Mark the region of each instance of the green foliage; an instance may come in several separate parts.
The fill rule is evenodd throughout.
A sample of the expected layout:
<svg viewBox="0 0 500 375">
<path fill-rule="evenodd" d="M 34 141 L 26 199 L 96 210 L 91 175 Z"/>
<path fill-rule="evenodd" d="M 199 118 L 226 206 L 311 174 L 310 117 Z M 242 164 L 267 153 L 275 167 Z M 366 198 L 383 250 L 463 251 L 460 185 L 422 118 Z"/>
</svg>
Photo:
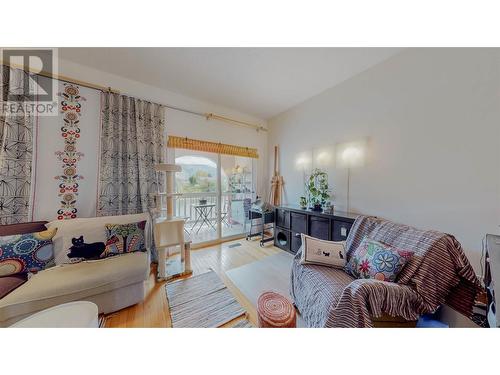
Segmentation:
<svg viewBox="0 0 500 375">
<path fill-rule="evenodd" d="M 301 207 L 307 207 L 307 198 L 303 196 L 302 197 L 301 195 L 300 200 L 299 202 Z"/>
<path fill-rule="evenodd" d="M 207 179 L 202 179 L 204 180 L 198 180 L 197 179 L 196 184 L 186 183 L 178 185 L 178 192 L 183 193 L 204 193 L 215 192 L 216 190 L 216 181 Z"/>
<path fill-rule="evenodd" d="M 198 170 L 197 172 L 196 170 L 195 176 L 198 178 L 204 178 L 209 177 L 209 173 L 207 171 L 203 170 Z"/>
<path fill-rule="evenodd" d="M 320 169 L 314 169 L 313 172 L 306 183 L 306 190 L 308 193 L 310 202 L 313 206 L 318 204 L 323 206 L 330 198 L 331 191 L 329 187 L 328 180 L 328 174 Z"/>
<path fill-rule="evenodd" d="M 178 193 L 192 193 L 215 192 L 216 190 L 216 182 L 215 178 L 211 177 L 211 174 L 204 171 L 197 171 L 191 175 L 185 180 L 177 179 L 176 185 Z"/>
</svg>

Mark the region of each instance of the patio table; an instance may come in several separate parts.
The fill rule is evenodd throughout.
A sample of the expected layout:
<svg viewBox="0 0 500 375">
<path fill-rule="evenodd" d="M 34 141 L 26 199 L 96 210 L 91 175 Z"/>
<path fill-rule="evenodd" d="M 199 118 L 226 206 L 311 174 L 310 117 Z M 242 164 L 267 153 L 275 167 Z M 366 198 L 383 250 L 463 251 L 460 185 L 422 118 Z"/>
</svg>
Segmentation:
<svg viewBox="0 0 500 375">
<path fill-rule="evenodd" d="M 210 227 L 215 231 L 217 230 L 213 223 L 210 220 L 210 216 L 212 215 L 213 209 L 216 205 L 214 204 L 206 204 L 202 205 L 194 205 L 195 210 L 197 214 L 196 220 L 191 230 L 194 231 L 194 230 L 199 223 L 198 231 L 197 229 L 196 233 L 199 233 L 200 229 L 206 224 L 209 228 Z"/>
</svg>

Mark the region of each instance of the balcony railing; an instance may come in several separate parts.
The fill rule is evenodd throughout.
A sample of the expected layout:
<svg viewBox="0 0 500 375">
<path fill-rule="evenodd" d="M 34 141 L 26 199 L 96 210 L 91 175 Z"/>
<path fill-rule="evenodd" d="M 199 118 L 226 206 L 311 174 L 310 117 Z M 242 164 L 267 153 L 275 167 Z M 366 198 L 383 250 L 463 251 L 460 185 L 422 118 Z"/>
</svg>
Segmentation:
<svg viewBox="0 0 500 375">
<path fill-rule="evenodd" d="M 218 210 L 217 193 L 185 193 L 174 198 L 174 216 L 186 219 L 185 231 L 189 238 L 194 243 L 198 243 L 213 240 L 217 238 L 217 224 Z M 221 235 L 224 237 L 244 233 L 248 230 L 250 223 L 248 219 L 248 213 L 251 203 L 250 193 L 223 193 L 221 207 L 221 220 L 222 230 Z M 165 195 L 164 195 L 159 198 L 163 201 L 161 207 L 161 217 L 166 215 Z"/>
<path fill-rule="evenodd" d="M 193 223 L 200 219 L 200 214 L 203 209 L 204 218 L 216 222 L 218 210 L 217 193 L 184 193 L 174 198 L 174 216 L 185 218 L 188 225 Z M 248 216 L 248 210 L 250 206 L 251 199 L 249 194 L 239 193 L 222 193 L 221 212 L 222 221 L 227 224 L 242 224 Z M 162 196 L 161 210 L 164 215 L 165 207 L 165 203 Z"/>
<path fill-rule="evenodd" d="M 200 212 L 194 207 L 203 205 L 210 206 L 206 211 L 208 218 L 215 221 L 217 217 L 217 197 L 216 193 L 184 193 L 183 195 L 176 198 L 174 202 L 174 212 L 175 216 L 185 218 L 188 224 L 197 220 Z M 228 201 L 229 197 L 223 195 L 223 204 Z M 199 201 L 206 200 L 206 203 Z"/>
</svg>

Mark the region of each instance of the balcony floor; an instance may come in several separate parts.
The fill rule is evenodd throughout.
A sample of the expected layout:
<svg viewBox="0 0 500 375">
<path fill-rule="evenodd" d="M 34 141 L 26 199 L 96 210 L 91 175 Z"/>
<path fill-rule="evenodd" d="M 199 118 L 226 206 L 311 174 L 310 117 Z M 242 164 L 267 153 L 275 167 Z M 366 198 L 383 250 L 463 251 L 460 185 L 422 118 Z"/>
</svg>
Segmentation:
<svg viewBox="0 0 500 375">
<path fill-rule="evenodd" d="M 206 224 L 201 227 L 199 222 L 193 230 L 194 222 L 187 222 L 185 226 L 185 232 L 186 238 L 189 238 L 193 244 L 197 244 L 205 242 L 213 241 L 218 239 L 216 230 L 210 226 Z M 246 235 L 250 227 L 250 223 L 245 224 L 237 224 L 227 225 L 225 222 L 222 226 L 222 237 L 228 237 L 241 234 L 242 235 Z M 211 221 L 211 222 L 216 229 L 216 221 Z"/>
</svg>

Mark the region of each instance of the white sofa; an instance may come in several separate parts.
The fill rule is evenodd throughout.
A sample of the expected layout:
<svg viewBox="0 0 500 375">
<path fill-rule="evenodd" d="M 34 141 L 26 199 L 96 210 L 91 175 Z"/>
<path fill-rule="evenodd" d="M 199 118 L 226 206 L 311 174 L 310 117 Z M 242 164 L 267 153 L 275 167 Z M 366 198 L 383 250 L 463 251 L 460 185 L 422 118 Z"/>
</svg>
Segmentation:
<svg viewBox="0 0 500 375">
<path fill-rule="evenodd" d="M 135 304 L 142 301 L 145 296 L 145 284 L 148 278 L 150 270 L 150 253 L 149 249 L 151 242 L 150 232 L 151 224 L 148 220 L 146 241 L 148 252 L 138 252 L 117 256 L 95 261 L 89 261 L 73 264 L 60 264 L 42 271 L 34 275 L 25 283 L 0 300 L 0 327 L 6 327 L 38 311 L 63 303 L 80 300 L 91 301 L 98 305 L 100 313 L 110 313 Z M 104 230 L 101 231 L 106 223 L 128 223 L 149 219 L 147 214 L 104 217 L 88 219 L 76 219 L 66 222 L 52 222 L 45 225 L 50 228 L 58 226 L 58 231 L 54 239 L 55 252 L 56 259 L 61 256 L 61 251 L 65 251 L 71 242 L 71 237 L 83 232 L 86 242 L 104 241 Z"/>
</svg>

